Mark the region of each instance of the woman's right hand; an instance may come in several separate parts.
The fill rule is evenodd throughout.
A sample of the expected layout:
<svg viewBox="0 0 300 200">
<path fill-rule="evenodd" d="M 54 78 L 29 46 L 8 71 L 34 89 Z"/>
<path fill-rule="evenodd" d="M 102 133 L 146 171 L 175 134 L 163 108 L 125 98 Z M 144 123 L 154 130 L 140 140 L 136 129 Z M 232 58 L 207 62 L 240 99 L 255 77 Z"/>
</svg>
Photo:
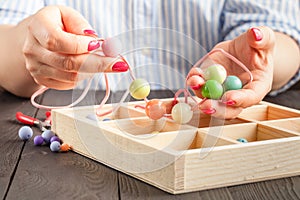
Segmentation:
<svg viewBox="0 0 300 200">
<path fill-rule="evenodd" d="M 101 47 L 99 43 L 96 39 L 96 34 L 92 29 L 88 22 L 76 11 L 68 7 L 58 6 L 50 6 L 42 9 L 28 19 L 28 29 L 22 51 L 25 59 L 26 68 L 36 83 L 47 87 L 60 90 L 73 88 L 78 80 L 78 76 L 79 72 L 89 73 L 104 72 L 121 72 L 129 70 L 127 64 L 115 58 L 100 56 L 89 52 Z"/>
</svg>

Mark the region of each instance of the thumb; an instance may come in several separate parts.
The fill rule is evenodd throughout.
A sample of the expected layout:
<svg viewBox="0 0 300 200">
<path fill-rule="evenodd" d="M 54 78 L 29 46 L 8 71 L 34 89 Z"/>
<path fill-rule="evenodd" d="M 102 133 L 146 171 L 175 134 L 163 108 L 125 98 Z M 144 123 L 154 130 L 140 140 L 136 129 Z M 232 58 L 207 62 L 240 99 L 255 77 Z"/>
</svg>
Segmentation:
<svg viewBox="0 0 300 200">
<path fill-rule="evenodd" d="M 261 27 L 256 27 L 250 28 L 247 32 L 247 40 L 249 45 L 253 48 L 259 50 L 266 50 L 273 49 L 275 42 L 275 35 L 273 31 L 273 30 L 268 27 L 263 26 Z"/>
<path fill-rule="evenodd" d="M 79 13 L 75 10 L 69 7 L 61 6 L 59 6 L 59 8 L 61 12 L 63 22 L 65 31 L 69 33 L 72 33 L 78 35 L 90 34 L 96 36 L 97 36 L 96 32 L 94 31 L 93 30 L 91 26 L 85 18 Z"/>
</svg>

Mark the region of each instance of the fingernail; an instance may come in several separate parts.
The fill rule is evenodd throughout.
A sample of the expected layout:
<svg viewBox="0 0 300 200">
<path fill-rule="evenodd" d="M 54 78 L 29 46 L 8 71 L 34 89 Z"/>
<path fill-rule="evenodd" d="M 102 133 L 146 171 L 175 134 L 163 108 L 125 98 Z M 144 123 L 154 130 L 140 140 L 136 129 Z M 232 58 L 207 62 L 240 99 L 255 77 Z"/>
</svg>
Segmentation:
<svg viewBox="0 0 300 200">
<path fill-rule="evenodd" d="M 112 67 L 112 71 L 117 72 L 126 72 L 129 68 L 128 64 L 124 62 L 120 61 L 121 62 L 116 62 Z"/>
<path fill-rule="evenodd" d="M 201 111 L 206 114 L 210 115 L 215 113 L 217 111 L 213 108 L 209 108 L 211 109 L 202 109 Z"/>
<path fill-rule="evenodd" d="M 258 41 L 262 40 L 263 36 L 261 30 L 257 28 L 251 28 L 251 30 L 253 34 L 256 41 Z"/>
<path fill-rule="evenodd" d="M 96 33 L 97 32 L 91 29 L 86 29 L 82 31 L 84 32 L 83 33 L 86 35 L 93 35 L 97 37 L 98 37 L 98 34 Z"/>
<path fill-rule="evenodd" d="M 88 51 L 91 51 L 96 49 L 100 47 L 100 45 L 99 41 L 95 40 L 91 41 L 88 45 Z"/>
<path fill-rule="evenodd" d="M 194 90 L 199 90 L 201 87 L 199 83 L 198 85 L 193 86 L 189 86 Z"/>
<path fill-rule="evenodd" d="M 232 106 L 236 104 L 237 103 L 233 100 L 229 100 L 224 102 L 223 103 L 229 106 Z"/>
</svg>

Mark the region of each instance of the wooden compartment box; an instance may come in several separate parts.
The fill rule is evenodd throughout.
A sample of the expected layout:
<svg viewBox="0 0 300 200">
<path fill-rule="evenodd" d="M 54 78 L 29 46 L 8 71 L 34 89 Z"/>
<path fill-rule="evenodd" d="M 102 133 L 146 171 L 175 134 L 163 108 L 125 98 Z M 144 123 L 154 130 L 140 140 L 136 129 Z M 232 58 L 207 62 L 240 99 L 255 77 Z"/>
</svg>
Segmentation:
<svg viewBox="0 0 300 200">
<path fill-rule="evenodd" d="M 95 112 L 95 106 L 80 107 L 67 109 L 58 109 L 52 111 L 53 122 L 52 129 L 63 141 L 71 145 L 74 151 L 139 179 L 170 193 L 175 194 L 252 182 L 265 180 L 300 174 L 300 111 L 264 102 L 246 109 L 235 120 L 221 120 L 195 112 L 193 118 L 189 124 L 183 125 L 177 124 L 167 118 L 154 121 L 145 116 L 143 109 L 134 107 L 142 102 L 132 102 L 117 109 L 114 113 L 102 118 L 91 118 Z M 105 105 L 103 111 L 111 109 L 113 105 Z M 247 143 L 238 142 L 239 138 L 247 139 Z M 103 121 L 104 118 L 110 118 L 110 121 Z"/>
</svg>

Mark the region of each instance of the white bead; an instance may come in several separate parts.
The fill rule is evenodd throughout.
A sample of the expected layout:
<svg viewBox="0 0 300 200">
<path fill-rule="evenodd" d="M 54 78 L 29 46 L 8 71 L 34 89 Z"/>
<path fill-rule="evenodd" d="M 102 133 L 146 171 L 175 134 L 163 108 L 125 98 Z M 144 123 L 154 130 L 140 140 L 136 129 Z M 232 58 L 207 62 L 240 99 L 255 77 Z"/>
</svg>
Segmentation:
<svg viewBox="0 0 300 200">
<path fill-rule="evenodd" d="M 188 123 L 191 119 L 193 115 L 193 113 L 190 106 L 188 104 L 184 103 L 177 103 L 172 109 L 172 110 L 171 114 L 174 121 L 178 123 L 183 124 Z"/>
</svg>

